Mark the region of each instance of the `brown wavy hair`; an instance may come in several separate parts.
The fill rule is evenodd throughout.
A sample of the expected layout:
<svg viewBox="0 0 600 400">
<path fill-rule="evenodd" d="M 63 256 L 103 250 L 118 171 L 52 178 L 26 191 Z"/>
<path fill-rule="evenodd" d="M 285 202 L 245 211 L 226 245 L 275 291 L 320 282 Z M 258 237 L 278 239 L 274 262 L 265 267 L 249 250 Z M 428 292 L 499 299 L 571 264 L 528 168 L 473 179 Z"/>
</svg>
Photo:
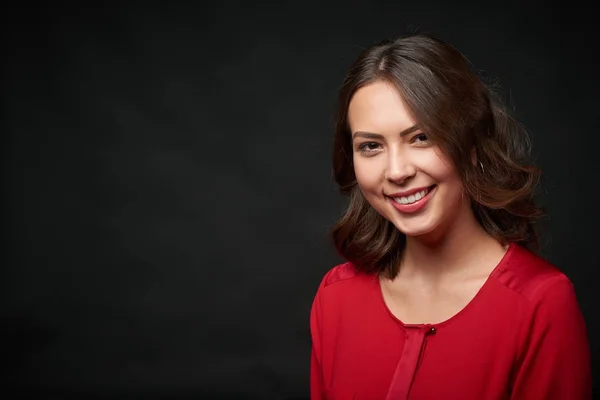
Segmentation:
<svg viewBox="0 0 600 400">
<path fill-rule="evenodd" d="M 348 119 L 348 106 L 355 92 L 363 86 L 378 80 L 391 83 L 397 88 L 413 118 L 427 135 L 453 163 L 462 181 L 465 194 L 469 197 L 475 217 L 485 230 L 503 244 L 516 242 L 532 250 L 538 249 L 538 238 L 535 222 L 544 212 L 533 200 L 541 171 L 530 161 L 531 144 L 526 130 L 509 112 L 492 86 L 488 86 L 472 68 L 468 60 L 450 44 L 428 34 L 414 33 L 389 41 L 385 41 L 364 50 L 350 68 L 339 93 L 333 148 L 333 170 L 335 179 L 342 193 L 349 196 L 349 204 L 344 214 L 331 230 L 336 251 L 362 271 L 382 273 L 390 279 L 397 275 L 406 236 L 373 208 L 363 196 L 357 184 L 353 164 L 351 134 Z M 478 162 L 473 163 L 473 149 Z"/>
</svg>

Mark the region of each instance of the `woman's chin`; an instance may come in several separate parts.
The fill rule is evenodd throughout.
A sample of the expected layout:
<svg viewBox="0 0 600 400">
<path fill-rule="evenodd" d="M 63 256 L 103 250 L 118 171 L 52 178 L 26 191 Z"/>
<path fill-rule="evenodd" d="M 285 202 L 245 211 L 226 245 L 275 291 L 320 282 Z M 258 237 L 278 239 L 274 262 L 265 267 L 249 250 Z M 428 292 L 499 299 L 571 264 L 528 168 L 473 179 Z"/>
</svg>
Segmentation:
<svg viewBox="0 0 600 400">
<path fill-rule="evenodd" d="M 425 238 L 428 236 L 430 236 L 435 229 L 435 227 L 430 225 L 426 225 L 414 226 L 414 224 L 394 224 L 398 230 L 408 237 L 415 238 Z"/>
</svg>

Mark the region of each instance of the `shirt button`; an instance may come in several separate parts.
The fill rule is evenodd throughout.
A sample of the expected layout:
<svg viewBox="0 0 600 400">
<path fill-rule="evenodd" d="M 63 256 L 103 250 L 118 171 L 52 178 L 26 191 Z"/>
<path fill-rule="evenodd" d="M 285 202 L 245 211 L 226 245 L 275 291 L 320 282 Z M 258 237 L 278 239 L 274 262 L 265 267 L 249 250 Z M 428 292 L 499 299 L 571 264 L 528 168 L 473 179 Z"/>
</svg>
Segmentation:
<svg viewBox="0 0 600 400">
<path fill-rule="evenodd" d="M 431 327 L 429 331 L 430 334 L 434 334 L 436 333 L 436 329 L 435 327 Z"/>
</svg>

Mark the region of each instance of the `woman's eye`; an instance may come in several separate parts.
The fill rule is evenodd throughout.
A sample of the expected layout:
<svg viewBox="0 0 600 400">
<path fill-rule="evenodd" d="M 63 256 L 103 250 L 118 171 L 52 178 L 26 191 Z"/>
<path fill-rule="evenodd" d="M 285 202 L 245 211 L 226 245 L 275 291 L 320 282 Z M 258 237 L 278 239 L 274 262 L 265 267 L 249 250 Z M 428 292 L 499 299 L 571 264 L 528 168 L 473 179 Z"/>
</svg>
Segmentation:
<svg viewBox="0 0 600 400">
<path fill-rule="evenodd" d="M 379 144 L 374 142 L 366 142 L 359 145 L 358 150 L 361 152 L 371 152 L 376 150 L 379 148 Z"/>
<path fill-rule="evenodd" d="M 414 136 L 413 141 L 422 142 L 428 141 L 428 139 L 427 135 L 423 133 L 420 133 Z"/>
</svg>

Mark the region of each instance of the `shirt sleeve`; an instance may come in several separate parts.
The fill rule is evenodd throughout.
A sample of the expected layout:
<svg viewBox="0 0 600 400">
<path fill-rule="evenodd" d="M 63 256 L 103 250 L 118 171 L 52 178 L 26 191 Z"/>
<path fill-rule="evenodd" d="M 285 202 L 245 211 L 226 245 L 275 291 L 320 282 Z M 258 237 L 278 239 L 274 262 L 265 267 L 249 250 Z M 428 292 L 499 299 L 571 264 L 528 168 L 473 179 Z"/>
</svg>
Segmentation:
<svg viewBox="0 0 600 400">
<path fill-rule="evenodd" d="M 310 373 L 310 400 L 321 400 L 325 399 L 325 389 L 323 383 L 323 379 L 321 359 L 321 336 L 322 322 L 321 318 L 322 312 L 322 307 L 321 303 L 322 291 L 325 285 L 328 273 L 323 279 L 314 298 L 310 314 L 310 328 L 312 344 L 311 352 Z"/>
<path fill-rule="evenodd" d="M 551 279 L 538 289 L 531 304 L 530 321 L 526 321 L 527 326 L 523 330 L 520 355 L 518 359 L 510 400 L 557 400 L 561 399 L 580 400 L 591 400 L 591 370 L 590 351 L 585 323 L 577 301 L 575 291 L 571 282 L 566 276 L 562 275 Z"/>
</svg>

